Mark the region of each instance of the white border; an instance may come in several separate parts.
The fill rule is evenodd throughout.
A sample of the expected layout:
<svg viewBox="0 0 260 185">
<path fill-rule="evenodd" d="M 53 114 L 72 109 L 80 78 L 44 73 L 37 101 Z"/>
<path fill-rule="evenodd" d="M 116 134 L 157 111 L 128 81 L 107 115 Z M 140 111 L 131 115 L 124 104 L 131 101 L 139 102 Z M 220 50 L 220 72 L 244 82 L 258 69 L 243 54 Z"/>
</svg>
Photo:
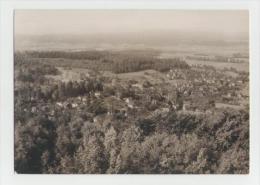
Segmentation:
<svg viewBox="0 0 260 185">
<path fill-rule="evenodd" d="M 260 54 L 259 35 L 259 11 L 260 3 L 256 0 L 230 0 L 206 1 L 194 0 L 190 1 L 186 0 L 183 1 L 179 0 L 172 1 L 162 0 L 151 0 L 147 1 L 143 0 L 122 0 L 114 1 L 110 0 L 80 1 L 2 1 L 0 5 L 1 30 L 0 45 L 1 43 L 0 80 L 0 127 L 0 151 L 1 156 L 0 161 L 1 169 L 0 184 L 7 185 L 32 185 L 61 184 L 65 185 L 94 184 L 118 185 L 123 184 L 146 184 L 152 185 L 165 184 L 190 185 L 194 184 L 203 185 L 223 185 L 227 184 L 246 185 L 260 185 L 260 149 L 259 145 L 260 139 L 259 135 L 260 127 L 260 117 L 258 112 L 260 109 L 260 61 L 259 52 Z M 14 174 L 13 165 L 13 84 L 13 9 L 248 9 L 250 12 L 250 171 L 249 175 L 20 175 Z"/>
</svg>

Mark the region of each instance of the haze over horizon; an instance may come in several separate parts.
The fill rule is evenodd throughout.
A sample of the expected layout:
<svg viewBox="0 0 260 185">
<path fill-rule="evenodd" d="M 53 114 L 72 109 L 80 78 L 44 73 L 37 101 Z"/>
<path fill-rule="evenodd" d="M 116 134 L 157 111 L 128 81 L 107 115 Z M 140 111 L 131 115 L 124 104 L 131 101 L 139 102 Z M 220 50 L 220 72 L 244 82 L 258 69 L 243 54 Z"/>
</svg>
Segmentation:
<svg viewBox="0 0 260 185">
<path fill-rule="evenodd" d="M 213 42 L 217 44 L 236 41 L 241 42 L 248 42 L 249 34 L 249 12 L 246 10 L 16 10 L 14 15 L 15 17 L 15 39 L 17 48 L 29 47 L 31 45 L 45 44 L 46 46 L 50 43 L 58 45 L 76 43 L 93 45 L 108 44 L 133 44 L 156 45 L 171 45 L 181 43 Z"/>
</svg>

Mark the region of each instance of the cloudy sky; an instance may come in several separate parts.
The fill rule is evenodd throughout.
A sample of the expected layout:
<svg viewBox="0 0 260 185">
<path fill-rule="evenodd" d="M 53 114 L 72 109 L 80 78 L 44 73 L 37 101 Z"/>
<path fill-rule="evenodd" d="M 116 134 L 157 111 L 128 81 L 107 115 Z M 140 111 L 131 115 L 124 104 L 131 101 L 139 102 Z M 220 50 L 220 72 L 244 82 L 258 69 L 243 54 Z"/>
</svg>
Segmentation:
<svg viewBox="0 0 260 185">
<path fill-rule="evenodd" d="M 110 33 L 116 34 L 119 33 L 134 33 L 154 31 L 171 31 L 203 33 L 218 33 L 228 35 L 248 35 L 249 23 L 249 18 L 248 11 L 244 10 L 163 10 L 15 10 L 15 34 L 22 35 L 39 35 L 72 34 L 87 34 Z"/>
</svg>

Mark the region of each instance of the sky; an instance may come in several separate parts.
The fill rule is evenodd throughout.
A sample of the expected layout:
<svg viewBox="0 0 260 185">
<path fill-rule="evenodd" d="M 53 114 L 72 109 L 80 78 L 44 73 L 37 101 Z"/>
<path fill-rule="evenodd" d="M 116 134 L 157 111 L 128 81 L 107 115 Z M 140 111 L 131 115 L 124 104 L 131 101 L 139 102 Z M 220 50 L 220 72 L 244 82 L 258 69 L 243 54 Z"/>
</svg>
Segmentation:
<svg viewBox="0 0 260 185">
<path fill-rule="evenodd" d="M 227 35 L 248 35 L 249 29 L 249 15 L 247 10 L 15 10 L 15 35 L 46 35 L 69 34 L 83 35 L 84 34 L 100 34 L 139 33 L 169 31 L 200 33 L 217 33 Z"/>
</svg>

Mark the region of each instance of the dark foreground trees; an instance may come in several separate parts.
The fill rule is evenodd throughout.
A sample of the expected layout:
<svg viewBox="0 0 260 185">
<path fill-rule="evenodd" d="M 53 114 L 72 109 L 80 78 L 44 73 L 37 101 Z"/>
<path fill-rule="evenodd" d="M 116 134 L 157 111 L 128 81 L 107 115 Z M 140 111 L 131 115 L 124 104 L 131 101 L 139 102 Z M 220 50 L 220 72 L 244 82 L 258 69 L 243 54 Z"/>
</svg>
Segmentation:
<svg viewBox="0 0 260 185">
<path fill-rule="evenodd" d="M 54 153 L 54 140 L 56 136 L 55 128 L 53 122 L 48 119 L 44 117 L 38 117 L 27 120 L 29 121 L 25 124 L 20 122 L 15 125 L 15 170 L 19 173 L 43 173 L 48 166 L 53 161 Z"/>
<path fill-rule="evenodd" d="M 117 120 L 113 120 L 102 122 L 93 122 L 79 118 L 78 115 L 67 113 L 65 117 L 58 117 L 53 120 L 43 117 L 36 117 L 15 125 L 15 170 L 19 173 L 85 173 L 89 174 L 104 173 L 129 173 L 133 174 L 140 173 L 150 174 L 163 173 L 169 174 L 192 173 L 236 173 L 243 174 L 248 173 L 249 163 L 249 144 L 248 113 L 243 111 L 225 110 L 209 115 L 192 115 L 179 112 L 175 113 L 171 112 L 156 122 L 146 119 L 140 120 L 135 123 L 125 124 Z"/>
</svg>

